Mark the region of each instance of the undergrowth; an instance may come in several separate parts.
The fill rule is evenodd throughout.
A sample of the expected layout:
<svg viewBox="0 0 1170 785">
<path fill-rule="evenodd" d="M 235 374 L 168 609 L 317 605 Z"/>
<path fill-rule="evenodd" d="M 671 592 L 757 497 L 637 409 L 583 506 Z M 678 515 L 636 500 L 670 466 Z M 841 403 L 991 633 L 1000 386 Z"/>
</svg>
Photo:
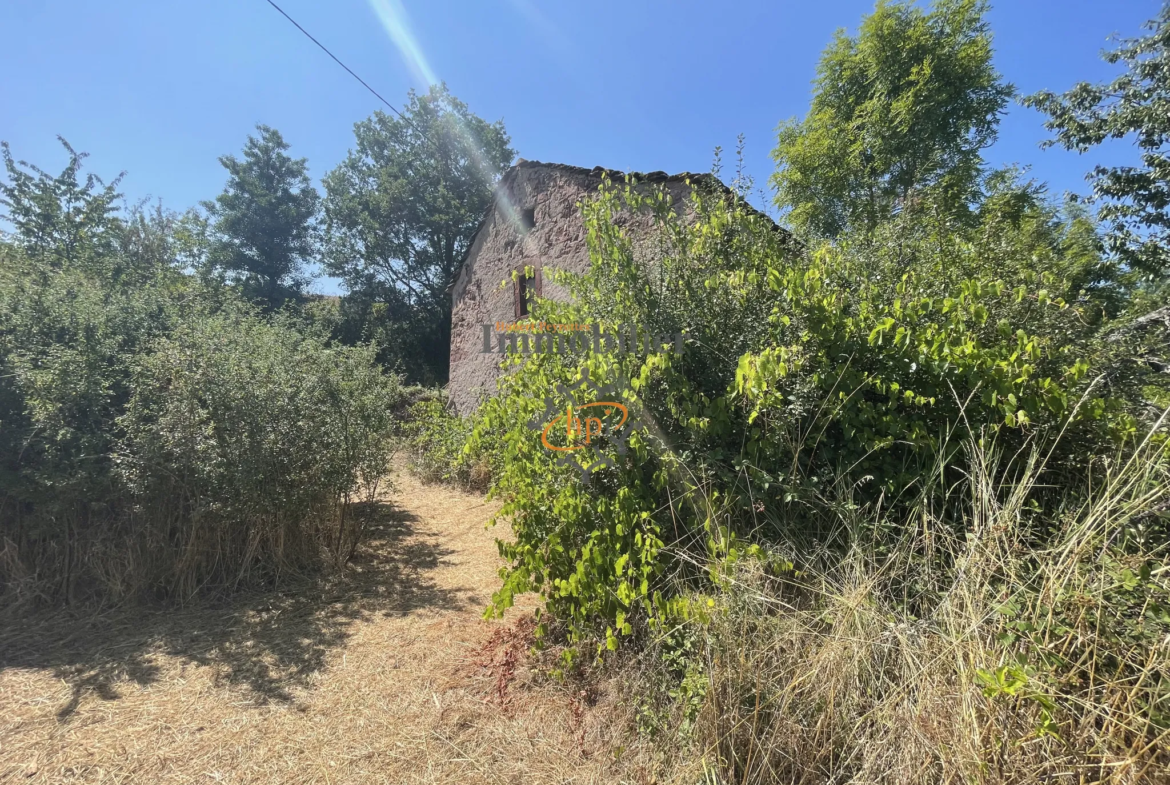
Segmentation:
<svg viewBox="0 0 1170 785">
<path fill-rule="evenodd" d="M 514 537 L 498 544 L 507 566 L 490 612 L 501 613 L 524 591 L 541 594 L 544 614 L 536 640 L 557 642 L 564 675 L 599 662 L 639 661 L 632 693 L 639 729 L 687 752 L 675 773 L 684 781 L 727 782 L 1153 782 L 1167 764 L 1167 507 L 1170 503 L 1163 421 L 1151 414 L 1167 380 L 1139 359 L 1146 336 L 1119 339 L 1098 295 L 1081 288 L 1070 268 L 1094 263 L 1084 248 L 1069 245 L 1059 217 L 1027 192 L 986 204 L 981 226 L 943 236 L 909 223 L 882 228 L 883 237 L 802 249 L 735 195 L 696 191 L 690 214 L 679 212 L 664 193 L 632 184 L 609 186 L 584 207 L 592 267 L 584 276 L 545 272 L 573 292 L 572 304 L 538 301 L 533 319 L 554 322 L 645 325 L 653 335 L 684 334 L 686 350 L 512 354 L 498 391 L 467 424 L 449 423 L 445 434 L 468 434 L 461 456 L 485 456 Z M 543 447 L 533 428 L 549 402 L 579 408 L 594 400 L 591 384 L 613 388 L 637 425 L 626 435 L 606 434 L 568 460 Z M 652 216 L 656 231 L 634 243 L 618 216 L 629 209 Z"/>
<path fill-rule="evenodd" d="M 1069 495 L 1041 543 L 1026 501 L 1042 473 L 1042 460 L 1032 460 L 1019 482 L 1007 486 L 992 479 L 996 453 L 972 439 L 963 455 L 970 481 L 954 488 L 968 511 L 961 520 L 942 520 L 923 512 L 877 525 L 888 512 L 841 497 L 825 507 L 825 526 L 840 533 L 824 543 L 788 537 L 735 559 L 711 561 L 709 588 L 684 590 L 686 612 L 674 627 L 649 641 L 631 691 L 644 697 L 638 714 L 642 731 L 685 751 L 672 774 L 678 781 L 731 783 L 1156 782 L 1170 769 L 1170 560 L 1165 514 L 1170 488 L 1160 446 L 1152 443 L 1100 475 L 1084 495 Z M 876 548 L 871 534 L 895 523 L 902 534 L 893 548 Z M 915 589 L 908 589 L 907 572 L 916 573 Z"/>
<path fill-rule="evenodd" d="M 477 491 L 486 491 L 491 483 L 491 466 L 487 456 L 480 454 L 473 455 L 465 450 L 472 425 L 470 418 L 463 418 L 452 411 L 444 395 L 435 392 L 425 396 L 409 407 L 405 415 L 402 427 L 410 470 L 425 482 L 450 484 Z"/>
</svg>

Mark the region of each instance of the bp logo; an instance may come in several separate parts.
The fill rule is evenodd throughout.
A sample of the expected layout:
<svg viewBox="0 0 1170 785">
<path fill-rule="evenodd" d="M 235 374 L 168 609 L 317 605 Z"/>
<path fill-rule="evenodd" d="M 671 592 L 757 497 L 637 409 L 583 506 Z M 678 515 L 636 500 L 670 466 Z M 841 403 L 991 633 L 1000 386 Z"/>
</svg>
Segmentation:
<svg viewBox="0 0 1170 785">
<path fill-rule="evenodd" d="M 594 472 L 615 465 L 613 459 L 603 448 L 611 446 L 619 457 L 626 454 L 629 435 L 642 424 L 624 398 L 633 398 L 621 392 L 630 390 L 628 384 L 598 385 L 586 376 L 573 385 L 557 384 L 556 395 L 546 396 L 544 412 L 533 417 L 527 425 L 538 434 L 543 447 L 556 453 L 558 464 L 579 469 L 584 483 L 588 484 Z"/>
</svg>

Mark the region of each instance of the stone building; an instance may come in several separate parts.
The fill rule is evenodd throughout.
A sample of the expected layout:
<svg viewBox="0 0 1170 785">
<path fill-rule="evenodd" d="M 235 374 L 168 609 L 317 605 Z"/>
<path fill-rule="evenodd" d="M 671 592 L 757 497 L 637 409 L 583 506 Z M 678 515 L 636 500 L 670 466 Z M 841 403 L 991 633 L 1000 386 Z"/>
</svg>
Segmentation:
<svg viewBox="0 0 1170 785">
<path fill-rule="evenodd" d="M 452 303 L 449 396 L 459 414 L 469 414 L 485 397 L 494 394 L 500 370 L 498 353 L 483 353 L 483 326 L 524 319 L 533 296 L 560 299 L 567 294 L 541 274 L 546 267 L 583 274 L 589 267 L 585 228 L 578 203 L 595 195 L 606 173 L 614 183 L 624 182 L 625 174 L 601 168 L 588 169 L 560 164 L 549 164 L 521 159 L 500 179 L 492 202 L 479 227 L 451 289 Z M 682 173 L 674 175 L 656 172 L 635 175 L 640 184 L 665 187 L 681 209 L 685 204 L 692 184 L 709 183 L 724 187 L 711 175 Z M 639 220 L 629 222 L 626 230 L 636 232 Z M 523 274 L 529 266 L 535 273 L 528 279 Z M 512 271 L 520 271 L 513 281 Z"/>
</svg>

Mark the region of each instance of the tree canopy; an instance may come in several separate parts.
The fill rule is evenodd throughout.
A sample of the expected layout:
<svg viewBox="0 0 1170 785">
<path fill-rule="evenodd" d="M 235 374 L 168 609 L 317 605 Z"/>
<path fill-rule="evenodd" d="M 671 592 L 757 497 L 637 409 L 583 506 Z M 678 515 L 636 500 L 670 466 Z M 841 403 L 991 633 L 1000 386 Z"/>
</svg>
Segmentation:
<svg viewBox="0 0 1170 785">
<path fill-rule="evenodd" d="M 58 138 L 70 158 L 60 175 L 52 175 L 26 161 L 14 159 L 7 142 L 0 144 L 9 183 L 0 182 L 0 205 L 8 209 L 4 219 L 12 226 L 11 241 L 31 259 L 54 269 L 65 267 L 95 267 L 106 263 L 116 243 L 120 224 L 117 215 L 122 194 L 117 191 L 122 175 L 107 183 L 93 173 L 87 173 L 83 180 L 79 176 L 87 154 L 77 152 L 63 137 Z"/>
<path fill-rule="evenodd" d="M 327 239 L 326 270 L 343 279 L 350 295 L 347 307 L 362 314 L 363 329 L 377 333 L 394 328 L 394 338 L 365 335 L 383 344 L 385 361 L 403 363 L 413 377 L 433 381 L 446 380 L 450 322 L 449 288 L 491 198 L 493 184 L 516 156 L 501 120 L 491 124 L 475 115 L 443 86 L 436 86 L 425 95 L 412 94 L 400 118 L 379 112 L 355 125 L 355 149 L 324 179 Z"/>
<path fill-rule="evenodd" d="M 1092 184 L 1092 199 L 1101 203 L 1098 216 L 1107 226 L 1106 246 L 1132 270 L 1149 280 L 1162 280 L 1170 270 L 1170 211 L 1170 69 L 1170 3 L 1164 5 L 1157 17 L 1146 24 L 1149 34 L 1141 37 L 1122 39 L 1114 50 L 1104 53 L 1106 63 L 1125 66 L 1125 72 L 1109 83 L 1093 84 L 1082 82 L 1061 95 L 1046 90 L 1024 98 L 1024 103 L 1049 115 L 1046 127 L 1056 133 L 1046 146 L 1058 145 L 1083 153 L 1109 139 L 1133 138 L 1140 152 L 1141 166 L 1096 166 L 1087 177 Z"/>
<path fill-rule="evenodd" d="M 307 282 L 306 264 L 317 255 L 317 220 L 320 198 L 309 177 L 306 159 L 295 159 L 287 155 L 288 145 L 277 130 L 264 125 L 257 125 L 258 136 L 249 135 L 241 160 L 231 155 L 222 156 L 219 161 L 230 174 L 224 190 L 215 200 L 203 203 L 209 215 L 212 240 L 207 261 L 211 268 L 225 274 L 228 279 L 241 284 L 246 294 L 272 307 L 301 292 Z"/>
<path fill-rule="evenodd" d="M 779 167 L 771 180 L 777 189 L 777 203 L 797 231 L 812 236 L 833 237 L 850 228 L 872 229 L 928 189 L 936 193 L 933 202 L 950 211 L 961 210 L 977 185 L 982 169 L 981 151 L 994 140 L 999 117 L 1013 91 L 993 67 L 990 31 L 984 17 L 988 4 L 983 0 L 940 0 L 928 11 L 910 2 L 881 2 L 863 21 L 856 37 L 839 30 L 819 62 L 810 111 L 803 120 L 782 123 L 773 157 Z"/>
</svg>

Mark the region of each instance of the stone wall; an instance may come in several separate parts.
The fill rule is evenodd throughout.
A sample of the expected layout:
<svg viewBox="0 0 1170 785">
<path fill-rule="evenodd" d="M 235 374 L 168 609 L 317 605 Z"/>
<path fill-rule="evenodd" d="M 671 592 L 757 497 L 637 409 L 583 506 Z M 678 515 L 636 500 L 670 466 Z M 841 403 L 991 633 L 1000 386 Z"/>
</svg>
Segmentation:
<svg viewBox="0 0 1170 785">
<path fill-rule="evenodd" d="M 511 271 L 529 266 L 539 270 L 554 268 L 583 274 L 589 266 L 585 229 L 578 202 L 593 198 L 607 170 L 521 161 L 501 179 L 492 205 L 482 223 L 452 289 L 452 316 L 449 397 L 460 414 L 468 414 L 486 397 L 495 393 L 499 369 L 499 354 L 482 354 L 482 325 L 516 320 L 516 299 Z M 690 190 L 685 181 L 711 177 L 657 173 L 636 176 L 640 183 L 665 185 L 679 206 L 683 205 Z M 566 298 L 566 292 L 541 275 L 541 297 L 557 299 Z M 650 221 L 631 216 L 626 229 L 635 233 Z M 613 182 L 624 182 L 625 174 L 610 171 Z"/>
</svg>

